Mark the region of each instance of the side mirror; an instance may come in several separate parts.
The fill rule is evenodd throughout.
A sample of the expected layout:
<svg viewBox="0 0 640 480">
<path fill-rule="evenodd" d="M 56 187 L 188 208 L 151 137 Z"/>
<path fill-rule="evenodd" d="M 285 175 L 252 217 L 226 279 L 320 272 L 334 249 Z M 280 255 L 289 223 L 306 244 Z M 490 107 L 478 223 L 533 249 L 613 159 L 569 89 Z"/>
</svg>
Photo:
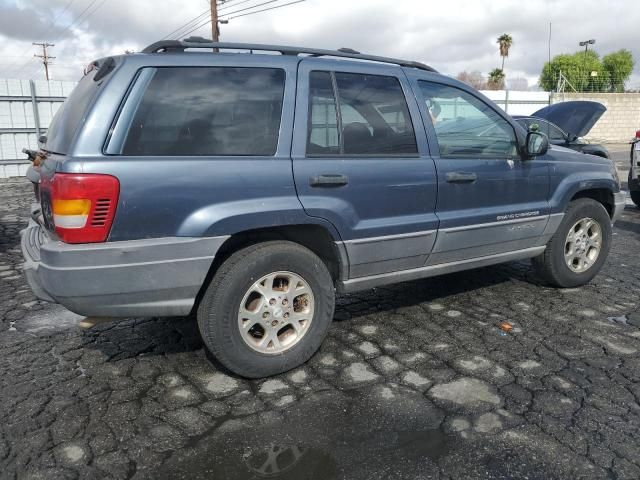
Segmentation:
<svg viewBox="0 0 640 480">
<path fill-rule="evenodd" d="M 531 131 L 527 134 L 526 141 L 526 153 L 529 158 L 543 155 L 548 152 L 549 146 L 549 142 L 548 138 L 545 134 L 535 131 Z"/>
</svg>

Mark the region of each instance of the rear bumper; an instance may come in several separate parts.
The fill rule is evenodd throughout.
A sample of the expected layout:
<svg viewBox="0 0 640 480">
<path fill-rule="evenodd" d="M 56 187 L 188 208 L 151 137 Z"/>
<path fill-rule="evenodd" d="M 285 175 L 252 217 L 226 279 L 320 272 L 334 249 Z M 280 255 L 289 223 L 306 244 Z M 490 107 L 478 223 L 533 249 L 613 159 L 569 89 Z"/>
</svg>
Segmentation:
<svg viewBox="0 0 640 480">
<path fill-rule="evenodd" d="M 162 316 L 185 315 L 191 311 L 197 294 L 204 282 L 216 252 L 228 237 L 192 238 L 176 237 L 92 244 L 70 245 L 51 239 L 33 219 L 22 233 L 22 250 L 25 261 L 24 271 L 30 286 L 37 297 L 44 300 L 58 302 L 70 310 L 82 315 L 118 317 L 129 316 Z"/>
<path fill-rule="evenodd" d="M 612 223 L 619 219 L 623 212 L 625 208 L 627 193 L 626 191 L 621 191 L 614 194 L 614 205 L 612 217 Z"/>
</svg>

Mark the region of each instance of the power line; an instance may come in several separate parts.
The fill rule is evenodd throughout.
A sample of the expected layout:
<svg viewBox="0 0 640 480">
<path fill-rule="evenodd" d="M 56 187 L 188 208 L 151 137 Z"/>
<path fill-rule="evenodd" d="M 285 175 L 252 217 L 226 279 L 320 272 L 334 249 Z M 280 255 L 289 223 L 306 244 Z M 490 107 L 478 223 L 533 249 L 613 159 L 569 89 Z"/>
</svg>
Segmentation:
<svg viewBox="0 0 640 480">
<path fill-rule="evenodd" d="M 231 15 L 236 13 L 245 11 L 250 10 L 254 8 L 268 4 L 274 3 L 282 0 L 270 0 L 265 2 L 254 5 L 230 12 L 228 12 L 224 15 Z M 201 28 L 205 25 L 211 21 L 211 14 L 204 22 L 202 22 L 185 33 L 182 33 L 182 36 L 186 36 Z"/>
<path fill-rule="evenodd" d="M 298 3 L 301 3 L 307 0 L 298 0 L 283 4 L 274 6 L 267 8 L 239 14 L 238 16 L 233 14 L 246 11 L 257 7 L 276 2 L 282 0 L 269 0 L 269 1 L 254 5 L 250 7 L 245 8 L 226 13 L 226 15 L 235 15 L 224 19 L 226 20 L 230 20 L 232 19 L 250 15 L 280 8 Z M 210 16 L 206 20 L 197 25 L 182 35 L 186 36 L 196 31 L 201 28 L 207 24 L 212 20 Z"/>
<path fill-rule="evenodd" d="M 201 28 L 206 25 L 210 23 L 211 19 L 211 18 L 210 14 L 209 16 L 205 21 L 188 31 L 182 34 L 181 36 L 186 36 Z"/>
<path fill-rule="evenodd" d="M 260 3 L 231 12 L 228 12 L 224 15 L 233 15 L 233 14 L 253 9 L 264 5 L 271 4 L 282 0 L 268 0 L 268 1 Z"/>
<path fill-rule="evenodd" d="M 50 32 L 55 26 L 59 18 L 62 17 L 73 3 L 76 1 L 74 0 L 70 0 L 66 5 L 62 11 L 57 15 L 56 16 L 52 22 L 49 28 Z"/>
<path fill-rule="evenodd" d="M 234 8 L 242 4 L 248 3 L 249 2 L 254 0 L 243 0 L 239 2 L 236 1 L 238 0 L 229 0 L 228 2 L 224 2 L 221 6 L 220 11 L 222 11 L 225 9 L 232 7 Z M 232 3 L 234 4 L 232 5 L 228 5 Z"/>
<path fill-rule="evenodd" d="M 174 30 L 163 37 L 163 39 L 167 39 L 175 36 L 176 39 L 182 36 L 187 34 L 183 33 L 178 33 L 185 29 L 191 28 L 196 23 L 202 20 L 205 16 L 209 16 L 208 17 L 207 23 L 210 19 L 210 15 L 211 9 L 209 8 L 179 27 Z M 226 1 L 221 0 L 217 4 L 219 8 L 219 13 L 222 13 L 225 9 L 229 8 L 230 3 L 234 3 L 233 6 L 239 5 L 254 0 L 245 0 L 235 3 L 236 0 L 230 0 Z"/>
<path fill-rule="evenodd" d="M 186 23 L 176 29 L 163 37 L 164 40 L 173 36 L 182 30 L 186 28 L 189 28 L 193 23 L 198 21 L 203 17 L 209 14 L 210 14 L 210 9 L 207 9 L 199 15 L 193 18 Z"/>
<path fill-rule="evenodd" d="M 86 13 L 90 9 L 99 1 L 97 0 L 92 0 L 86 8 L 82 10 L 82 12 L 62 31 L 54 41 L 56 41 L 60 39 L 64 33 L 66 33 L 69 29 L 77 24 L 82 20 L 88 20 L 92 15 L 96 13 L 96 11 L 102 7 L 107 0 L 101 0 L 97 7 L 87 14 L 85 18 L 83 19 L 82 18 Z"/>
<path fill-rule="evenodd" d="M 242 14 L 233 16 L 228 18 L 227 20 L 231 20 L 237 18 L 251 15 L 259 13 L 277 9 L 280 8 L 299 3 L 305 2 L 307 0 L 297 0 L 288 3 L 263 9 Z"/>
<path fill-rule="evenodd" d="M 82 11 L 75 19 L 62 30 L 56 39 L 57 41 L 65 33 L 74 25 L 80 20 L 87 10 L 93 6 L 98 0 L 91 0 L 91 1 L 88 6 L 84 9 Z"/>
</svg>

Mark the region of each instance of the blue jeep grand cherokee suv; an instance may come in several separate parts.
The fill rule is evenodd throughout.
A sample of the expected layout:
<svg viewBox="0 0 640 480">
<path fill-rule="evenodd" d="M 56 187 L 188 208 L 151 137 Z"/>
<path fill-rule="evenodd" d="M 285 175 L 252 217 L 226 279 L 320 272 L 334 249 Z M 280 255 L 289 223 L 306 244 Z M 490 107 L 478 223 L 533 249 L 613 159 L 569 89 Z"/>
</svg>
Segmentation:
<svg viewBox="0 0 640 480">
<path fill-rule="evenodd" d="M 46 158 L 41 168 L 41 212 L 36 209 L 22 239 L 26 275 L 36 295 L 87 316 L 171 316 L 195 313 L 205 345 L 224 366 L 245 377 L 261 377 L 285 371 L 305 362 L 318 349 L 333 318 L 335 291 L 347 292 L 530 257 L 548 282 L 562 288 L 586 284 L 601 269 L 610 248 L 612 224 L 625 203 L 614 165 L 608 160 L 549 145 L 544 134 L 526 131 L 479 92 L 420 63 L 363 55 L 351 50 L 330 51 L 279 46 L 213 43 L 199 38 L 154 43 L 139 54 L 111 57 L 94 62 L 51 124 L 43 151 Z"/>
</svg>

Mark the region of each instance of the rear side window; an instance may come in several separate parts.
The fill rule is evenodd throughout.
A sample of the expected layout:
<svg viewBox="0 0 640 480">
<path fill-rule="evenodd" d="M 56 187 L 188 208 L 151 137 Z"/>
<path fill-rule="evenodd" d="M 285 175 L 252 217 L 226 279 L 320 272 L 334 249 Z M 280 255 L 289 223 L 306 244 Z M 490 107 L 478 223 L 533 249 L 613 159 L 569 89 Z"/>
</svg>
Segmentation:
<svg viewBox="0 0 640 480">
<path fill-rule="evenodd" d="M 83 124 L 89 109 L 99 90 L 101 83 L 94 81 L 94 77 L 99 70 L 93 70 L 82 78 L 56 113 L 46 134 L 47 138 L 45 149 L 50 152 L 62 154 L 68 153 L 74 137 Z"/>
<path fill-rule="evenodd" d="M 340 154 L 339 128 L 338 130 L 336 103 L 331 76 L 329 72 L 313 71 L 310 75 L 310 106 L 307 153 L 312 154 Z"/>
<path fill-rule="evenodd" d="M 374 155 L 416 155 L 417 151 L 415 135 L 403 90 L 397 77 L 350 73 L 313 71 L 310 75 L 310 112 L 307 149 L 307 155 L 334 155 L 338 154 L 367 156 Z"/>
<path fill-rule="evenodd" d="M 185 155 L 207 155 L 228 156 L 241 155 L 270 156 L 276 154 L 284 91 L 285 73 L 282 69 L 218 67 L 176 68 L 157 68 L 135 114 L 125 140 L 122 153 L 126 155 L 178 156 Z"/>
</svg>

